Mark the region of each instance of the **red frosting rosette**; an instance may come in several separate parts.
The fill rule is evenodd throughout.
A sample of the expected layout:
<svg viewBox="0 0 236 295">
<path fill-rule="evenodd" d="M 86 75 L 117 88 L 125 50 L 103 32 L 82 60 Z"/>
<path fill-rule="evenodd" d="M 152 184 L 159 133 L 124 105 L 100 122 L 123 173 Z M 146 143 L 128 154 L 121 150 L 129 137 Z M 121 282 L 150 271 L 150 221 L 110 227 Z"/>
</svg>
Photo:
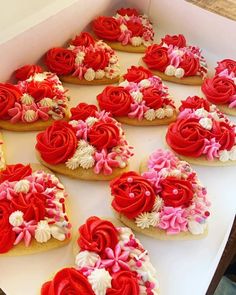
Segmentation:
<svg viewBox="0 0 236 295">
<path fill-rule="evenodd" d="M 150 46 L 149 46 L 147 50 L 146 51 L 144 58 L 143 56 L 143 61 L 147 64 L 148 68 L 154 70 L 164 71 L 166 67 L 169 63 L 169 59 L 168 55 L 167 48 L 161 46 L 161 45 L 154 44 Z"/>
<path fill-rule="evenodd" d="M 168 46 L 171 45 L 175 47 L 175 46 L 179 48 L 186 47 L 186 41 L 185 37 L 181 34 L 177 35 L 170 36 L 172 35 L 166 35 L 165 37 L 161 39 L 163 44 L 164 43 L 168 45 Z"/>
<path fill-rule="evenodd" d="M 141 13 L 137 12 L 139 11 L 133 8 L 122 8 L 118 10 L 117 9 L 117 13 L 120 15 L 125 16 L 127 15 L 128 16 L 137 16 Z"/>
<path fill-rule="evenodd" d="M 155 87 L 151 86 L 151 87 L 144 88 L 142 91 L 143 96 L 143 100 L 145 101 L 146 106 L 151 107 L 149 108 L 157 109 L 162 107 L 164 100 L 162 92 Z"/>
<path fill-rule="evenodd" d="M 141 81 L 142 80 L 147 79 L 152 76 L 152 73 L 147 69 L 141 66 L 137 67 L 135 66 L 131 66 L 127 71 L 127 73 L 123 76 L 125 80 L 130 81 L 128 82 L 133 82 L 137 83 Z"/>
<path fill-rule="evenodd" d="M 51 82 L 47 81 L 37 82 L 39 81 L 32 81 L 28 83 L 27 88 L 27 93 L 33 97 L 35 102 L 37 103 L 38 102 L 42 99 L 46 97 L 47 98 L 53 98 L 55 95 L 55 93 L 52 85 Z"/>
<path fill-rule="evenodd" d="M 110 183 L 111 193 L 113 197 L 112 206 L 116 211 L 124 215 L 130 219 L 134 218 L 140 214 L 140 213 L 145 212 L 151 211 L 155 201 L 155 193 L 150 183 L 146 179 L 139 175 L 135 172 L 127 172 L 129 173 L 124 173 L 118 178 L 117 178 Z"/>
<path fill-rule="evenodd" d="M 218 62 L 217 64 L 218 64 L 216 68 L 215 67 L 216 75 L 217 75 L 222 72 L 222 71 L 227 70 L 229 74 L 232 73 L 234 73 L 236 76 L 236 61 L 231 59 L 225 59 L 223 60 Z"/>
<path fill-rule="evenodd" d="M 78 240 L 77 242 L 81 250 L 88 250 L 102 255 L 104 253 L 105 249 L 109 247 L 109 248 L 114 249 L 114 248 L 118 242 L 118 232 L 115 226 L 110 222 L 106 220 L 103 220 L 97 217 L 93 216 L 88 219 L 85 224 L 80 227 L 79 230 L 80 235 Z"/>
<path fill-rule="evenodd" d="M 91 68 L 95 70 L 95 71 L 100 70 L 102 70 L 107 67 L 109 62 L 109 58 L 105 50 L 99 49 L 101 50 L 92 51 L 88 51 L 85 56 L 84 59 L 84 64 L 87 68 Z"/>
<path fill-rule="evenodd" d="M 185 109 L 189 109 L 196 110 L 202 108 L 203 108 L 207 111 L 210 111 L 210 103 L 206 100 L 197 96 L 190 96 L 186 98 L 186 100 L 181 101 L 181 105 L 179 109 L 181 111 L 183 111 Z"/>
<path fill-rule="evenodd" d="M 94 45 L 95 43 L 95 41 L 92 35 L 86 32 L 82 32 L 81 34 L 76 36 L 73 40 L 71 40 L 70 44 L 76 46 L 83 46 L 87 47 L 91 45 Z"/>
<path fill-rule="evenodd" d="M 189 76 L 195 76 L 199 70 L 200 66 L 200 64 L 199 59 L 194 56 L 191 54 L 189 54 L 185 53 L 182 57 L 182 59 L 179 66 L 180 68 L 184 69 L 184 76 L 188 77 Z"/>
<path fill-rule="evenodd" d="M 16 79 L 22 81 L 27 79 L 31 76 L 37 73 L 42 73 L 43 71 L 43 70 L 40 66 L 36 65 L 26 65 L 17 69 L 14 74 Z"/>
<path fill-rule="evenodd" d="M 92 24 L 92 28 L 94 32 L 99 38 L 111 41 L 117 41 L 121 33 L 120 25 L 119 21 L 112 17 L 110 17 L 100 16 L 94 20 Z"/>
<path fill-rule="evenodd" d="M 48 163 L 56 165 L 60 163 L 64 163 L 71 157 L 72 157 L 76 150 L 78 142 L 76 136 L 75 131 L 71 125 L 66 122 L 62 121 L 55 121 L 52 125 L 42 132 L 37 135 L 37 141 L 36 148 L 40 154 L 43 160 Z"/>
<path fill-rule="evenodd" d="M 71 117 L 70 120 L 81 120 L 85 121 L 88 117 L 94 117 L 96 113 L 98 110 L 96 106 L 94 105 L 90 105 L 86 103 L 79 103 L 77 106 L 70 109 L 71 113 Z"/>
<path fill-rule="evenodd" d="M 32 174 L 32 169 L 30 165 L 14 164 L 16 165 L 7 165 L 6 169 L 0 172 L 0 183 L 4 182 L 5 181 L 18 181 Z"/>
</svg>

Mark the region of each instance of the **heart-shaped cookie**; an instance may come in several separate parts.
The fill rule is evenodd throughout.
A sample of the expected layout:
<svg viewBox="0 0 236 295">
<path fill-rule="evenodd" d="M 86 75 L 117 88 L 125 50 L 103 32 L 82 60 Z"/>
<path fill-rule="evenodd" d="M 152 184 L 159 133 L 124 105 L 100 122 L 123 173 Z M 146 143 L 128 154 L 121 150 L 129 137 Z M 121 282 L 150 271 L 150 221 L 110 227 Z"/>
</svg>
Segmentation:
<svg viewBox="0 0 236 295">
<path fill-rule="evenodd" d="M 44 72 L 40 66 L 34 65 L 27 65 L 16 70 L 15 77 L 20 81 L 15 85 L 8 83 L 0 83 L 0 127 L 4 129 L 15 131 L 28 131 L 43 130 L 55 120 L 68 119 L 69 115 L 68 108 L 68 99 L 66 95 L 66 92 L 57 76 L 55 74 L 48 72 Z"/>
<path fill-rule="evenodd" d="M 154 35 L 154 31 L 151 23 L 146 15 L 141 15 L 140 12 L 133 8 L 122 8 L 116 11 L 116 15 L 111 17 L 104 16 L 100 16 L 93 21 L 92 26 L 93 31 L 95 35 L 102 39 L 115 50 L 137 53 L 144 53 L 147 47 L 152 44 Z"/>
<path fill-rule="evenodd" d="M 159 295 L 159 287 L 157 279 L 156 271 L 151 263 L 147 250 L 144 249 L 140 242 L 134 235 L 130 229 L 121 225 L 117 225 L 116 221 L 109 221 L 92 215 L 79 229 L 79 237 L 77 243 L 79 248 L 79 252 L 76 257 L 75 267 L 67 267 L 57 272 L 53 279 L 43 284 L 41 291 L 41 295 L 77 294 L 80 295 L 122 295 L 128 294 L 137 295 L 146 294 Z"/>
<path fill-rule="evenodd" d="M 38 134 L 36 148 L 40 162 L 52 170 L 74 178 L 89 180 L 108 180 L 112 179 L 126 170 L 129 158 L 133 155 L 131 151 L 133 149 L 128 144 L 120 124 L 105 111 L 98 112 L 96 105 L 88 105 L 85 103 L 80 103 L 77 107 L 71 109 L 72 116 L 69 123 L 62 121 L 55 123 L 44 131 Z"/>
<path fill-rule="evenodd" d="M 33 164 L 27 165 L 17 164 L 15 165 L 7 165 L 5 169 L 0 172 L 0 256 L 5 256 L 26 255 L 40 252 L 64 246 L 70 241 L 70 230 L 71 226 L 68 220 L 65 203 L 67 195 L 65 191 L 64 187 L 57 177 L 52 174 L 48 169 L 38 164 Z"/>
<path fill-rule="evenodd" d="M 232 122 L 222 113 L 217 109 L 215 105 L 211 105 L 206 99 L 196 96 L 193 97 L 189 97 L 184 101 L 180 107 L 180 112 L 177 121 L 169 125 L 166 137 L 167 143 L 173 151 L 177 153 L 181 158 L 189 162 L 196 164 L 210 166 L 217 166 L 236 165 L 236 145 L 235 141 L 236 137 L 236 125 Z"/>
<path fill-rule="evenodd" d="M 164 80 L 176 83 L 190 85 L 201 85 L 207 73 L 207 68 L 206 61 L 202 55 L 201 56 L 201 51 L 198 47 L 194 46 L 187 45 L 185 37 L 181 34 L 179 35 L 172 35 L 174 36 L 167 35 L 163 38 L 161 40 L 160 44 L 154 44 L 148 47 L 145 53 L 145 55 L 140 62 L 140 65 L 146 66 L 150 70 L 156 75 Z"/>
<path fill-rule="evenodd" d="M 190 239 L 198 239 L 206 236 L 207 232 L 207 219 L 210 214 L 208 208 L 210 204 L 207 199 L 206 190 L 201 184 L 196 174 L 187 162 L 179 160 L 172 152 L 159 149 L 150 155 L 148 159 L 144 160 L 140 167 L 140 171 L 141 175 L 133 171 L 124 173 L 110 183 L 112 199 L 112 206 L 116 215 L 123 223 L 136 231 L 158 239 L 169 240 L 177 239 L 181 240 Z"/>
<path fill-rule="evenodd" d="M 220 111 L 227 114 L 236 116 L 236 61 L 229 59 L 225 59 L 217 63 L 218 65 L 215 69 L 215 75 L 211 78 L 206 78 L 202 86 L 202 90 L 208 100 L 212 103 L 216 104 Z"/>
<path fill-rule="evenodd" d="M 59 47 L 50 49 L 45 56 L 45 63 L 49 69 L 59 75 L 61 81 L 75 84 L 90 85 L 112 84 L 118 82 L 120 77 L 120 67 L 118 62 L 118 58 L 114 51 L 105 43 L 101 40 L 96 40 L 88 33 L 84 32 L 77 36 L 72 40 L 70 42 L 68 48 Z"/>
<path fill-rule="evenodd" d="M 107 86 L 97 97 L 98 103 L 100 108 L 111 113 L 119 122 L 131 125 L 143 126 L 160 125 L 165 125 L 176 120 L 177 114 L 173 100 L 170 99 L 167 87 L 162 82 L 160 78 L 152 75 L 150 71 L 142 67 L 132 66 L 123 77 L 125 80 L 118 85 L 120 86 Z"/>
</svg>

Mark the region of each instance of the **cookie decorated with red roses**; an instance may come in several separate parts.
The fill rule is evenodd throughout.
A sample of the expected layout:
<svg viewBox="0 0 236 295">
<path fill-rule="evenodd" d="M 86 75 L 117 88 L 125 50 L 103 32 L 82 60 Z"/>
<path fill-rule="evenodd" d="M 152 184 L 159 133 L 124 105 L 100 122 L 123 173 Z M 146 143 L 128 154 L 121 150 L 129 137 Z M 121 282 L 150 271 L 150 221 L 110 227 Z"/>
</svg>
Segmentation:
<svg viewBox="0 0 236 295">
<path fill-rule="evenodd" d="M 79 229 L 79 236 L 77 243 L 79 250 L 75 260 L 75 267 L 70 267 L 64 268 L 57 272 L 51 280 L 43 284 L 41 291 L 41 295 L 76 294 L 85 295 L 129 295 L 127 294 L 137 295 L 146 294 L 155 295 L 159 295 L 159 286 L 156 271 L 151 263 L 147 250 L 145 250 L 138 239 L 137 239 L 129 228 L 123 226 L 117 225 L 117 222 L 112 222 L 92 215 Z"/>
<path fill-rule="evenodd" d="M 89 105 L 85 103 L 80 103 L 77 107 L 71 109 L 72 116 L 69 123 L 61 121 L 55 123 L 43 132 L 38 134 L 36 148 L 40 162 L 52 170 L 75 178 L 95 180 L 106 180 L 111 179 L 123 172 L 127 167 L 129 158 L 133 155 L 132 149 L 128 144 L 120 124 L 107 113 L 105 111 L 99 112 L 95 105 Z"/>
<path fill-rule="evenodd" d="M 49 69 L 60 77 L 61 81 L 76 84 L 92 85 L 107 84 L 112 84 L 119 81 L 120 73 L 120 67 L 117 56 L 113 50 L 105 43 L 101 40 L 95 40 L 89 33 L 83 32 L 70 41 L 69 46 L 66 48 L 58 47 L 48 50 L 45 56 L 45 64 Z"/>
<path fill-rule="evenodd" d="M 229 59 L 225 59 L 220 61 L 215 69 L 215 74 L 212 78 L 208 78 L 204 80 L 204 82 L 202 86 L 202 90 L 206 97 L 211 103 L 216 104 L 219 109 L 224 113 L 231 115 L 236 115 L 236 61 Z"/>
<path fill-rule="evenodd" d="M 131 125 L 143 126 L 147 125 L 164 125 L 175 121 L 177 114 L 174 102 L 170 97 L 167 86 L 164 85 L 159 77 L 155 76 L 148 70 L 140 66 L 138 67 L 132 66 L 123 77 L 125 80 L 118 85 L 120 86 L 107 86 L 97 97 L 98 102 L 100 109 L 110 112 L 119 122 Z"/>
<path fill-rule="evenodd" d="M 174 36 L 167 35 L 163 38 L 159 44 L 154 44 L 148 47 L 143 58 L 140 64 L 145 66 L 155 74 L 165 80 L 177 83 L 189 85 L 201 85 L 203 81 L 207 74 L 207 67 L 205 58 L 202 55 L 200 47 L 188 45 L 185 37 L 181 34 L 178 35 L 172 35 Z"/>
<path fill-rule="evenodd" d="M 96 36 L 102 39 L 114 49 L 122 51 L 138 53 L 144 53 L 147 47 L 152 44 L 154 35 L 154 31 L 151 23 L 146 15 L 141 15 L 139 11 L 133 8 L 122 8 L 117 10 L 115 16 L 107 17 L 109 16 L 100 16 L 95 19 L 92 24 L 92 29 Z"/>
<path fill-rule="evenodd" d="M 43 130 L 54 121 L 68 118 L 68 99 L 66 92 L 57 76 L 50 72 L 44 72 L 40 66 L 36 65 L 25 65 L 15 71 L 15 77 L 18 81 L 18 84 L 0 83 L 0 127 L 4 129 L 15 131 L 28 131 Z"/>
<path fill-rule="evenodd" d="M 196 174 L 187 162 L 181 161 L 171 152 L 166 150 L 158 149 L 142 162 L 140 169 L 141 175 L 133 171 L 128 172 L 113 180 L 110 184 L 112 199 L 112 206 L 116 215 L 123 223 L 136 231 L 155 238 L 165 240 L 172 239 L 198 239 L 206 236 L 207 232 L 207 220 L 210 214 L 209 209 L 210 204 L 207 198 L 206 188 L 202 186 Z"/>
<path fill-rule="evenodd" d="M 5 169 L 0 172 L 0 256 L 26 255 L 45 251 L 66 245 L 70 240 L 70 233 L 71 225 L 69 222 L 66 210 L 66 199 L 67 195 L 61 182 L 47 169 L 38 164 L 33 164 L 27 165 L 18 164 L 14 165 L 7 165 Z"/>
<path fill-rule="evenodd" d="M 204 165 L 215 166 L 236 165 L 236 125 L 228 119 L 224 114 L 219 111 L 215 105 L 211 105 L 206 99 L 195 96 L 193 97 L 189 97 L 184 101 L 180 107 L 180 112 L 177 121 L 169 125 L 166 136 L 166 140 L 171 149 L 179 155 L 183 159 L 195 164 Z"/>
</svg>

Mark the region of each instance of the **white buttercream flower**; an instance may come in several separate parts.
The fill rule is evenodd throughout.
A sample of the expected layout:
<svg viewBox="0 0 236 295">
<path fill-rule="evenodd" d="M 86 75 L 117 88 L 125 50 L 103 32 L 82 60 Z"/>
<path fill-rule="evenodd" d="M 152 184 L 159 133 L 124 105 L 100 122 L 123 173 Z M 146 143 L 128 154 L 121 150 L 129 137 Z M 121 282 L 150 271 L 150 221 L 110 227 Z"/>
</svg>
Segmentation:
<svg viewBox="0 0 236 295">
<path fill-rule="evenodd" d="M 143 40 L 142 39 L 141 37 L 132 37 L 131 40 L 131 44 L 136 47 L 141 45 Z"/>
<path fill-rule="evenodd" d="M 232 146 L 234 147 L 229 151 L 229 156 L 230 160 L 235 161 L 236 159 L 236 146 Z"/>
<path fill-rule="evenodd" d="M 78 52 L 75 59 L 75 63 L 79 65 L 81 65 L 83 62 L 85 54 L 83 51 L 79 51 L 81 52 Z"/>
<path fill-rule="evenodd" d="M 52 225 L 51 227 L 50 225 L 50 230 L 51 234 L 53 237 L 54 238 L 60 241 L 64 241 L 66 237 L 65 233 L 65 229 L 64 228 L 57 225 Z"/>
<path fill-rule="evenodd" d="M 39 82 L 41 82 L 45 80 L 46 78 L 47 80 L 47 76 L 46 72 L 44 73 L 37 73 L 33 76 L 33 80 Z"/>
<path fill-rule="evenodd" d="M 95 159 L 92 157 L 94 156 L 86 155 L 79 158 L 79 165 L 84 169 L 88 169 L 94 166 L 95 162 Z"/>
<path fill-rule="evenodd" d="M 128 30 L 127 26 L 123 24 L 120 25 L 121 32 Z"/>
<path fill-rule="evenodd" d="M 182 174 L 181 171 L 177 169 L 174 169 L 170 171 L 168 175 L 168 176 L 172 176 L 178 178 L 180 178 Z"/>
<path fill-rule="evenodd" d="M 135 222 L 139 228 L 140 227 L 142 229 L 149 228 L 151 226 L 156 226 L 159 221 L 159 213 L 155 212 L 150 212 L 152 213 L 146 212 L 144 212 L 140 214 L 135 218 Z"/>
<path fill-rule="evenodd" d="M 169 118 L 173 116 L 174 113 L 173 108 L 169 107 L 166 107 L 165 110 L 165 116 Z"/>
<path fill-rule="evenodd" d="M 129 83 L 127 80 L 125 80 L 119 84 L 119 86 L 126 87 L 130 84 Z"/>
<path fill-rule="evenodd" d="M 213 123 L 211 119 L 209 118 L 202 118 L 199 120 L 199 124 L 204 128 L 208 130 L 211 130 L 212 128 Z"/>
<path fill-rule="evenodd" d="M 91 116 L 92 117 L 88 117 L 86 120 L 86 123 L 89 124 L 87 125 L 91 127 L 94 123 L 98 122 L 98 119 L 96 118 Z"/>
<path fill-rule="evenodd" d="M 16 183 L 14 187 L 14 191 L 18 193 L 22 192 L 23 193 L 27 193 L 29 191 L 30 187 L 30 182 L 28 180 L 24 179 L 20 180 Z"/>
<path fill-rule="evenodd" d="M 84 75 L 84 79 L 88 81 L 91 81 L 95 79 L 95 71 L 91 68 L 87 69 L 87 70 Z"/>
<path fill-rule="evenodd" d="M 143 94 L 139 91 L 134 91 L 130 93 L 134 100 L 135 101 L 138 103 L 140 103 L 143 99 Z"/>
<path fill-rule="evenodd" d="M 184 76 L 185 72 L 183 68 L 177 68 L 175 72 L 175 77 L 178 78 L 182 78 Z"/>
<path fill-rule="evenodd" d="M 33 110 L 27 110 L 24 115 L 24 118 L 26 122 L 31 122 L 35 121 L 36 117 L 36 112 Z"/>
<path fill-rule="evenodd" d="M 207 223 L 202 223 L 204 224 L 199 223 L 194 220 L 190 220 L 189 222 L 188 220 L 188 229 L 192 234 L 196 235 L 203 234 L 207 226 Z"/>
<path fill-rule="evenodd" d="M 41 100 L 40 101 L 40 105 L 44 107 L 52 107 L 54 104 L 53 100 L 50 98 L 46 97 Z"/>
<path fill-rule="evenodd" d="M 146 111 L 144 115 L 145 119 L 151 121 L 153 121 L 155 119 L 156 115 L 155 110 L 154 109 L 150 109 Z"/>
<path fill-rule="evenodd" d="M 156 117 L 156 118 L 161 119 L 163 119 L 165 116 L 165 110 L 162 108 L 160 108 L 155 111 Z"/>
<path fill-rule="evenodd" d="M 196 111 L 194 112 L 196 116 L 201 117 L 207 117 L 208 116 L 208 112 L 203 108 L 199 108 L 201 109 L 194 110 Z"/>
<path fill-rule="evenodd" d="M 25 105 L 29 105 L 33 104 L 34 100 L 34 98 L 30 95 L 26 93 L 24 93 L 21 97 L 21 103 Z"/>
<path fill-rule="evenodd" d="M 78 121 L 76 120 L 71 120 L 73 121 L 69 121 L 69 124 L 73 127 L 77 127 L 78 125 Z"/>
<path fill-rule="evenodd" d="M 81 149 L 82 149 L 88 146 L 89 144 L 86 140 L 80 139 L 82 140 L 79 140 L 78 144 L 78 148 Z"/>
<path fill-rule="evenodd" d="M 51 239 L 51 233 L 50 228 L 47 221 L 45 220 L 40 220 L 42 221 L 38 222 L 37 227 L 35 231 L 35 237 L 36 241 L 40 243 L 44 243 Z"/>
<path fill-rule="evenodd" d="M 172 65 L 168 65 L 166 68 L 164 73 L 168 76 L 174 76 L 176 71 L 176 68 Z"/>
<path fill-rule="evenodd" d="M 163 199 L 158 196 L 157 196 L 154 203 L 152 211 L 153 210 L 154 211 L 158 211 L 163 207 L 164 203 Z"/>
<path fill-rule="evenodd" d="M 108 288 L 111 288 L 111 282 L 112 278 L 108 271 L 104 269 L 96 269 L 91 272 L 92 273 L 88 276 L 88 280 L 95 294 L 96 295 L 105 295 Z"/>
<path fill-rule="evenodd" d="M 148 79 L 144 79 L 139 82 L 139 86 L 145 88 L 149 87 L 151 84 L 151 83 Z"/>
<path fill-rule="evenodd" d="M 118 57 L 116 55 L 112 55 L 109 60 L 109 63 L 112 64 L 116 64 L 118 61 Z"/>
<path fill-rule="evenodd" d="M 77 157 L 73 157 L 69 159 L 68 159 L 66 163 L 65 163 L 67 168 L 72 169 L 70 170 L 74 170 L 79 167 L 80 163 L 79 164 L 79 159 Z"/>
<path fill-rule="evenodd" d="M 86 251 L 82 251 L 76 255 L 75 263 L 79 268 L 88 267 L 93 267 L 99 259 L 100 257 L 97 253 L 93 252 L 92 252 L 85 250 Z"/>
<path fill-rule="evenodd" d="M 102 79 L 105 75 L 105 71 L 100 69 L 101 70 L 97 70 L 95 73 L 95 79 Z"/>
<path fill-rule="evenodd" d="M 23 222 L 24 221 L 23 217 L 24 213 L 21 211 L 17 210 L 10 214 L 9 219 L 9 223 L 13 226 L 20 226 Z"/>
<path fill-rule="evenodd" d="M 219 160 L 222 162 L 226 162 L 230 159 L 230 155 L 229 151 L 225 150 L 223 150 L 219 152 Z"/>
</svg>

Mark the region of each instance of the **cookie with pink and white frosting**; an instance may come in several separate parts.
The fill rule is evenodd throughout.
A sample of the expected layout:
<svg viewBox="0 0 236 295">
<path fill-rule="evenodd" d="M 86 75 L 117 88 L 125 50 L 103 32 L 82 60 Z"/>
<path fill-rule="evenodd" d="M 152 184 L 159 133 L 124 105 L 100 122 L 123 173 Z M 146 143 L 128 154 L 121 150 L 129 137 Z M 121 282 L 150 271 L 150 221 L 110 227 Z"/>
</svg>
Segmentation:
<svg viewBox="0 0 236 295">
<path fill-rule="evenodd" d="M 155 76 L 148 70 L 140 66 L 138 67 L 132 66 L 123 77 L 125 79 L 117 86 L 107 86 L 97 97 L 98 102 L 100 109 L 110 112 L 119 122 L 131 125 L 143 126 L 147 125 L 164 125 L 175 121 L 177 114 L 174 102 L 170 97 L 167 86 L 164 85 L 159 77 Z"/>
<path fill-rule="evenodd" d="M 44 72 L 40 66 L 36 65 L 25 65 L 15 71 L 15 76 L 18 81 L 18 84 L 0 83 L 0 127 L 4 129 L 15 131 L 22 131 L 43 130 L 55 120 L 68 119 L 68 99 L 66 92 L 57 76 L 50 72 Z"/>
<path fill-rule="evenodd" d="M 215 69 L 215 74 L 212 78 L 208 78 L 204 80 L 204 82 L 202 86 L 202 90 L 208 100 L 212 103 L 216 104 L 219 109 L 224 113 L 231 115 L 236 115 L 236 61 L 229 59 L 225 59 L 220 61 Z"/>
<path fill-rule="evenodd" d="M 118 60 L 118 58 L 113 49 L 101 40 L 96 40 L 88 32 L 82 32 L 81 34 L 76 36 L 73 40 L 71 40 L 67 48 L 57 47 L 48 50 L 45 56 L 45 64 L 49 69 L 60 77 L 61 81 L 76 84 L 92 85 L 111 84 L 118 82 L 120 77 L 120 66 Z"/>
<path fill-rule="evenodd" d="M 210 204 L 207 198 L 207 193 L 206 188 L 202 186 L 195 172 L 187 162 L 179 160 L 173 153 L 167 150 L 158 149 L 140 164 L 140 174 L 136 172 L 132 171 L 123 174 L 118 178 L 114 179 L 110 184 L 112 199 L 112 206 L 116 215 L 124 224 L 137 231 L 149 236 L 159 239 L 179 239 L 183 240 L 188 239 L 198 239 L 207 236 L 207 220 L 210 214 L 209 209 Z"/>
</svg>

